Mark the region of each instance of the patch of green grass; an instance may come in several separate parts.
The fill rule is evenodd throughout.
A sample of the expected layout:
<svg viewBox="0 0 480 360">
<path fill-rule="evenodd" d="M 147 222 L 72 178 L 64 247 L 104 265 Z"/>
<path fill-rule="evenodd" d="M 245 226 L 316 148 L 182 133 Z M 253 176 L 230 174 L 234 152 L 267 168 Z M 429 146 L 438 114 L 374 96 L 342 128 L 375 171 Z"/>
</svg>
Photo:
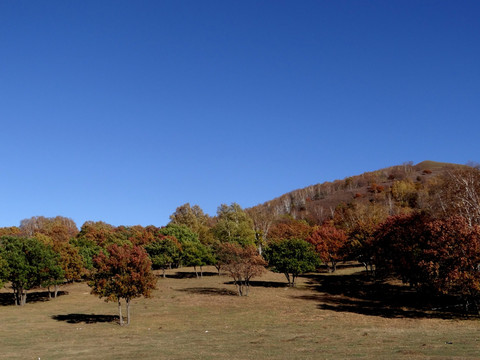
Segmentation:
<svg viewBox="0 0 480 360">
<path fill-rule="evenodd" d="M 248 297 L 234 296 L 235 288 L 226 276 L 206 276 L 201 279 L 175 276 L 177 272 L 192 272 L 190 268 L 171 270 L 167 279 L 159 278 L 153 299 L 134 299 L 132 307 L 132 324 L 121 328 L 117 322 L 116 303 L 108 303 L 90 294 L 87 284 L 79 283 L 65 286 L 61 289 L 68 293 L 50 301 L 38 301 L 22 307 L 6 305 L 0 306 L 2 325 L 0 329 L 1 359 L 64 359 L 68 358 L 89 359 L 129 359 L 133 358 L 160 359 L 328 359 L 358 358 L 369 359 L 401 358 L 405 359 L 452 358 L 478 358 L 480 349 L 480 321 L 475 319 L 461 320 L 457 318 L 445 319 L 429 314 L 425 316 L 387 317 L 381 315 L 381 311 L 369 313 L 360 308 L 365 300 L 354 302 L 354 294 L 335 293 L 325 286 L 327 278 L 338 276 L 341 281 L 358 269 L 343 269 L 337 274 L 325 274 L 301 278 L 297 289 L 280 286 L 285 280 L 283 275 L 270 273 L 257 280 Z"/>
</svg>

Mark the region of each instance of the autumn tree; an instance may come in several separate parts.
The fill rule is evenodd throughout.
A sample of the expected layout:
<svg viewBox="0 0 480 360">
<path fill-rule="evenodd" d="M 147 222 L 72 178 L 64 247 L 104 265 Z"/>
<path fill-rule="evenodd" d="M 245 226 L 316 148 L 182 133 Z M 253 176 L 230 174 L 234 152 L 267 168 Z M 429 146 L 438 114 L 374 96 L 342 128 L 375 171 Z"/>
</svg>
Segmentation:
<svg viewBox="0 0 480 360">
<path fill-rule="evenodd" d="M 118 238 L 124 239 L 128 241 L 134 245 L 139 245 L 143 246 L 152 242 L 158 237 L 157 234 L 159 229 L 152 225 L 145 227 L 138 225 L 133 226 L 119 226 L 114 229 L 115 233 Z"/>
<path fill-rule="evenodd" d="M 442 176 L 441 181 L 436 183 L 431 189 L 432 195 L 432 200 L 434 203 L 430 205 L 436 213 L 446 217 L 455 214 L 462 216 L 468 221 L 469 226 L 475 225 L 480 225 L 480 169 L 466 166 L 465 167 L 453 169 L 447 172 Z"/>
<path fill-rule="evenodd" d="M 455 216 L 445 219 L 439 219 L 429 222 L 426 226 L 427 242 L 419 266 L 428 281 L 428 285 L 441 293 L 461 296 L 466 304 L 473 303 L 480 315 L 480 225 L 470 226 L 468 220 L 459 216 Z"/>
<path fill-rule="evenodd" d="M 344 231 L 328 223 L 321 226 L 315 227 L 315 228 L 312 234 L 307 240 L 309 243 L 313 244 L 317 253 L 322 261 L 329 265 L 329 271 L 335 272 L 338 261 L 342 260 L 348 238 Z"/>
<path fill-rule="evenodd" d="M 59 263 L 64 272 L 64 277 L 67 282 L 72 282 L 81 279 L 85 271 L 83 263 L 83 259 L 80 253 L 78 248 L 69 243 L 60 244 L 54 245 L 53 250 L 59 254 Z"/>
<path fill-rule="evenodd" d="M 354 203 L 348 206 L 337 209 L 334 219 L 335 226 L 345 231 L 348 237 L 348 241 L 345 250 L 345 255 L 347 259 L 360 261 L 365 267 L 367 273 L 374 274 L 374 256 L 375 252 L 374 235 L 377 228 L 388 216 L 388 209 L 376 203 L 372 202 L 367 204 L 359 203 Z"/>
<path fill-rule="evenodd" d="M 112 244 L 121 244 L 126 242 L 127 240 L 125 236 L 121 236 L 121 234 L 116 233 L 116 228 L 113 226 L 102 221 L 95 222 L 91 221 L 86 221 L 82 226 L 76 238 L 84 241 L 88 241 L 105 248 Z"/>
<path fill-rule="evenodd" d="M 391 193 L 393 197 L 401 206 L 406 207 L 415 208 L 417 205 L 418 194 L 418 190 L 416 186 L 411 179 L 406 179 L 402 180 L 397 180 L 393 182 L 391 189 Z"/>
<path fill-rule="evenodd" d="M 263 206 L 259 206 L 251 208 L 245 210 L 248 215 L 249 215 L 253 222 L 253 228 L 255 232 L 255 242 L 257 246 L 259 254 L 262 255 L 262 251 L 267 242 L 267 238 L 269 231 L 274 219 L 266 210 Z"/>
<path fill-rule="evenodd" d="M 375 256 L 376 273 L 382 276 L 393 274 L 399 276 L 404 283 L 409 283 L 412 287 L 424 282 L 424 276 L 419 265 L 422 260 L 425 249 L 427 245 L 426 227 L 431 218 L 423 213 L 412 213 L 392 216 L 386 219 L 377 229 L 374 234 L 375 240 Z"/>
<path fill-rule="evenodd" d="M 237 243 L 222 243 L 218 253 L 218 258 L 222 265 L 222 267 L 233 279 L 238 291 L 238 296 L 246 296 L 249 294 L 250 280 L 254 277 L 259 276 L 265 271 L 266 261 L 259 255 L 255 246 L 250 245 L 243 247 Z"/>
<path fill-rule="evenodd" d="M 143 296 L 148 298 L 155 287 L 156 279 L 151 269 L 151 262 L 146 251 L 141 247 L 137 246 L 121 245 L 113 244 L 108 247 L 108 256 L 102 252 L 94 259 L 95 271 L 89 284 L 92 288 L 92 294 L 98 295 L 101 298 L 105 298 L 105 301 L 117 301 L 119 313 L 120 325 L 124 325 L 122 310 L 121 300 L 124 299 L 126 303 L 127 317 L 127 325 L 130 324 L 130 304 L 132 299 Z"/>
<path fill-rule="evenodd" d="M 376 233 L 378 258 L 377 267 L 382 270 L 400 276 L 403 281 L 409 283 L 419 289 L 426 289 L 446 294 L 461 296 L 465 302 L 473 303 L 480 314 L 480 227 L 476 225 L 470 226 L 468 220 L 459 216 L 450 217 L 445 219 L 433 219 L 422 213 L 414 213 L 407 215 L 395 216 L 388 219 L 381 225 Z"/>
<path fill-rule="evenodd" d="M 313 245 L 301 239 L 285 239 L 275 242 L 273 242 L 265 249 L 264 254 L 269 266 L 274 272 L 283 273 L 287 280 L 289 286 L 296 286 L 296 278 L 301 274 L 308 272 L 315 271 L 320 264 L 320 260 L 314 249 Z"/>
<path fill-rule="evenodd" d="M 280 219 L 273 223 L 269 230 L 268 235 L 268 241 L 278 241 L 286 239 L 301 239 L 305 240 L 312 234 L 313 229 L 306 221 L 302 220 L 296 220 L 289 217 L 285 217 Z"/>
<path fill-rule="evenodd" d="M 51 217 L 35 216 L 30 218 L 21 220 L 20 225 L 20 229 L 25 237 L 36 237 L 40 234 L 49 237 L 53 243 L 65 243 L 78 234 L 78 229 L 74 221 L 69 218 L 61 216 Z"/>
<path fill-rule="evenodd" d="M 170 216 L 170 224 L 183 225 L 189 228 L 198 235 L 199 239 L 202 244 L 207 245 L 211 244 L 214 240 L 212 232 L 210 231 L 212 224 L 212 219 L 208 215 L 204 213 L 200 206 L 196 205 L 191 206 L 187 203 L 177 208 L 175 212 Z"/>
<path fill-rule="evenodd" d="M 12 288 L 14 292 L 15 304 L 22 306 L 26 304 L 27 294 L 28 290 L 38 286 L 47 285 L 51 282 L 63 279 L 63 272 L 58 263 L 58 255 L 49 247 L 35 239 L 16 237 L 1 237 L 0 244 L 3 250 L 2 256 L 8 265 L 8 279 L 11 283 Z"/>
<path fill-rule="evenodd" d="M 374 275 L 374 262 L 376 251 L 376 246 L 374 234 L 379 225 L 370 219 L 366 221 L 360 221 L 349 231 L 349 238 L 346 249 L 346 254 L 347 258 L 356 260 L 361 263 L 362 263 L 365 268 L 367 274 Z"/>
<path fill-rule="evenodd" d="M 22 235 L 22 231 L 19 227 L 13 226 L 11 227 L 1 227 L 0 230 L 0 237 L 7 236 L 20 236 Z"/>
</svg>

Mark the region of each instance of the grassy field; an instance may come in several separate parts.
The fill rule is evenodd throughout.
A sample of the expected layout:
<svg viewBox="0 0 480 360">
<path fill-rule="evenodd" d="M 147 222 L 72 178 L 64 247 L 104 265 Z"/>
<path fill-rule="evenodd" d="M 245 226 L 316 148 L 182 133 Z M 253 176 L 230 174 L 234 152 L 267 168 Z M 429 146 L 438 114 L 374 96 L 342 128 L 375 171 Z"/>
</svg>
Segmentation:
<svg viewBox="0 0 480 360">
<path fill-rule="evenodd" d="M 90 294 L 87 284 L 79 283 L 64 286 L 60 297 L 49 302 L 44 293 L 30 294 L 25 307 L 13 307 L 12 295 L 4 288 L 0 294 L 0 312 L 2 323 L 0 330 L 0 358 L 5 359 L 235 359 L 341 359 L 347 358 L 384 359 L 392 358 L 415 359 L 480 359 L 480 320 L 443 312 L 432 311 L 432 299 L 421 298 L 400 284 L 375 285 L 366 281 L 358 268 L 340 269 L 337 274 L 314 274 L 300 278 L 298 288 L 286 288 L 283 275 L 268 273 L 255 281 L 249 297 L 238 297 L 228 277 L 215 275 L 215 268 L 209 268 L 203 279 L 195 279 L 191 269 L 170 270 L 166 279 L 159 278 L 153 299 L 134 299 L 132 307 L 132 324 L 126 328 L 118 326 L 117 308 L 115 303 L 108 303 Z"/>
</svg>

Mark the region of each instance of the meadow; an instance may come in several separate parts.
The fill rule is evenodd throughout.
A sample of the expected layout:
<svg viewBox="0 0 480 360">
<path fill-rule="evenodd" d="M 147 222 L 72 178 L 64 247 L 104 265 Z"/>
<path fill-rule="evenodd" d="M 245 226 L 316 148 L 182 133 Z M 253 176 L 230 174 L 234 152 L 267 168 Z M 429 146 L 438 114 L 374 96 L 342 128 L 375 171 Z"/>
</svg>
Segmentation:
<svg viewBox="0 0 480 360">
<path fill-rule="evenodd" d="M 1 359 L 10 359 L 265 359 L 336 359 L 353 358 L 376 359 L 478 359 L 480 355 L 480 319 L 463 314 L 446 299 L 434 299 L 421 296 L 398 283 L 374 284 L 365 277 L 361 267 L 340 267 L 335 274 L 323 273 L 308 274 L 299 278 L 297 288 L 286 287 L 284 275 L 269 272 L 254 280 L 249 297 L 239 297 L 229 277 L 223 274 L 218 276 L 214 267 L 206 267 L 204 277 L 197 280 L 192 268 L 174 269 L 167 271 L 167 278 L 159 278 L 152 298 L 132 301 L 132 323 L 128 326 L 118 326 L 117 303 L 108 303 L 90 294 L 90 289 L 84 282 L 62 286 L 59 298 L 49 300 L 44 290 L 30 292 L 25 307 L 14 306 L 10 289 L 4 287 L 0 294 L 0 316 L 2 320 L 0 331 Z"/>
</svg>

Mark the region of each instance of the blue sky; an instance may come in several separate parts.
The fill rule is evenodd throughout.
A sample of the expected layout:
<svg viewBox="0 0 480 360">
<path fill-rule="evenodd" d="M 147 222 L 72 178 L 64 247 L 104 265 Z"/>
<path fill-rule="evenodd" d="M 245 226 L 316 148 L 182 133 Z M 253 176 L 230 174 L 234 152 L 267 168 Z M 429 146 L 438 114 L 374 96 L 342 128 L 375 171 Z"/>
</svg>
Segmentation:
<svg viewBox="0 0 480 360">
<path fill-rule="evenodd" d="M 187 202 L 199 205 L 212 216 L 220 204 L 236 202 L 247 208 L 295 189 L 410 161 L 432 160 L 459 163 L 480 161 L 478 139 L 480 131 L 480 2 L 474 1 L 162 1 L 0 1 L 0 226 L 18 225 L 21 219 L 38 215 L 71 217 L 79 227 L 87 220 L 102 220 L 115 225 L 165 225 L 175 208 Z"/>
</svg>

